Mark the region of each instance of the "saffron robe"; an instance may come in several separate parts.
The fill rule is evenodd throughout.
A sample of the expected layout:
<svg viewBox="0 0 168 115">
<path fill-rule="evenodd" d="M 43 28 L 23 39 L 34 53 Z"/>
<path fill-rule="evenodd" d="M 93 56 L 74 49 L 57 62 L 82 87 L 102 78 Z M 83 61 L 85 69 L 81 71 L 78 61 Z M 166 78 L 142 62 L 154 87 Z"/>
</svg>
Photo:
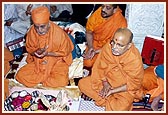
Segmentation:
<svg viewBox="0 0 168 115">
<path fill-rule="evenodd" d="M 9 92 L 9 79 L 4 79 L 4 100 L 8 97 L 10 93 Z"/>
<path fill-rule="evenodd" d="M 144 75 L 143 84 L 143 88 L 144 94 L 150 94 L 151 96 L 149 101 L 152 102 L 154 98 L 160 95 L 161 93 L 162 97 L 162 100 L 164 100 L 164 80 L 156 75 L 154 72 L 154 68 L 157 66 L 150 66 L 144 70 Z"/>
<path fill-rule="evenodd" d="M 14 58 L 13 53 L 11 52 L 6 48 L 4 48 L 4 76 L 7 74 L 10 69 L 10 65 L 9 61 L 13 60 Z"/>
<path fill-rule="evenodd" d="M 102 50 L 98 56 L 93 66 L 91 76 L 85 77 L 80 80 L 78 85 L 80 90 L 85 94 L 93 99 L 98 106 L 105 106 L 107 112 L 108 111 L 112 111 L 125 110 L 127 111 L 132 109 L 132 105 L 133 101 L 138 99 L 138 100 L 142 99 L 143 94 L 142 87 L 142 83 L 144 72 L 143 66 L 142 59 L 138 50 L 133 44 L 130 49 L 122 55 L 120 56 L 114 56 L 112 53 L 111 46 L 109 42 L 102 48 Z M 103 89 L 102 80 L 106 79 L 108 79 L 107 80 L 113 88 L 119 87 L 123 85 L 126 85 L 128 91 L 112 94 L 106 99 L 104 99 L 97 94 L 101 91 L 102 87 Z"/>
<path fill-rule="evenodd" d="M 26 41 L 26 48 L 28 52 L 29 53 L 26 61 L 29 62 L 19 70 L 16 76 L 16 79 L 23 84 L 28 87 L 32 87 L 42 82 L 43 86 L 51 87 L 57 87 L 64 86 L 68 85 L 68 75 L 69 67 L 72 62 L 72 53 L 71 53 L 74 47 L 73 44 L 67 34 L 57 25 L 52 22 L 50 22 L 50 26 L 49 30 L 45 35 L 41 35 L 41 36 L 37 34 L 35 29 L 33 25 L 31 27 L 27 34 Z M 34 56 L 29 55 L 35 51 L 39 48 L 44 48 L 45 46 L 49 46 L 47 50 L 49 52 L 53 52 L 60 56 L 56 57 L 50 56 L 45 56 L 45 57 L 41 59 Z M 46 64 L 42 63 L 45 62 Z"/>
<path fill-rule="evenodd" d="M 92 31 L 93 33 L 93 48 L 96 50 L 101 49 L 108 41 L 112 39 L 114 34 L 118 28 L 125 27 L 127 27 L 127 22 L 125 18 L 122 14 L 122 13 L 121 9 L 117 8 L 116 12 L 108 19 L 104 19 L 101 15 L 101 7 L 95 11 L 89 18 L 86 25 L 86 30 Z M 97 57 L 97 53 L 92 59 L 85 59 L 84 62 L 84 66 L 88 67 L 92 67 L 92 66 L 95 61 Z M 86 49 L 86 53 L 88 50 L 88 46 Z"/>
<path fill-rule="evenodd" d="M 10 66 L 9 61 L 13 60 L 14 58 L 12 52 L 11 52 L 6 48 L 4 46 L 4 76 L 6 76 L 6 75 L 10 69 Z M 4 79 L 4 99 L 7 99 L 5 98 L 9 96 L 9 88 L 8 90 L 9 80 L 8 79 Z"/>
</svg>

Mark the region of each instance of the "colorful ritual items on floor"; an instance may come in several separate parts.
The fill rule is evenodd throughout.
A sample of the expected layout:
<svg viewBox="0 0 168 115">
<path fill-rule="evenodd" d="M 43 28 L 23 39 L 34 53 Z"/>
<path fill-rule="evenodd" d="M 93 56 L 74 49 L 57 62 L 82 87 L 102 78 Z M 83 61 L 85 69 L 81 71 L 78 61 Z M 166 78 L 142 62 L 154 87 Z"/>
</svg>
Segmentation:
<svg viewBox="0 0 168 115">
<path fill-rule="evenodd" d="M 70 107 L 72 104 L 72 99 L 68 97 L 68 95 L 62 90 L 61 89 L 57 95 L 58 96 L 49 95 L 51 94 L 45 95 L 41 92 L 37 90 L 36 90 L 31 93 L 29 93 L 25 90 L 21 90 L 23 91 L 16 91 L 14 92 L 5 100 L 4 105 L 4 110 L 7 111 L 36 111 L 40 110 L 45 111 L 69 111 Z"/>
<path fill-rule="evenodd" d="M 21 84 L 15 80 L 11 79 L 9 79 L 9 93 L 10 95 L 4 100 L 4 104 L 3 109 L 5 111 L 70 111 L 73 105 L 73 101 L 78 101 L 80 94 L 80 92 L 77 86 L 71 86 L 55 88 L 44 87 L 41 85 L 40 84 L 34 87 L 30 88 L 28 88 Z"/>
</svg>

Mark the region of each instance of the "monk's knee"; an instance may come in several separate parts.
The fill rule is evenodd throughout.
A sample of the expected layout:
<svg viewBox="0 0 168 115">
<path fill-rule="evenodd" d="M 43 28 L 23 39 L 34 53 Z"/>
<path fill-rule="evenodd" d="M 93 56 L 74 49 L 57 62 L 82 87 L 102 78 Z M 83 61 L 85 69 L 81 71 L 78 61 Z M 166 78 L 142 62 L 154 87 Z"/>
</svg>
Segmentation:
<svg viewBox="0 0 168 115">
<path fill-rule="evenodd" d="M 121 104 L 115 104 L 111 105 L 112 110 L 115 111 L 128 111 L 132 110 L 132 103 L 124 104 L 124 106 L 121 102 Z M 109 111 L 108 109 L 107 111 Z"/>
<path fill-rule="evenodd" d="M 82 83 L 82 79 L 80 79 L 78 83 L 78 86 L 81 91 Z"/>
<path fill-rule="evenodd" d="M 85 77 L 79 80 L 78 85 L 78 86 L 80 90 L 80 91 L 84 93 L 85 92 L 87 92 L 88 88 L 89 90 L 91 86 L 90 85 L 90 77 L 88 76 L 89 77 Z"/>
<path fill-rule="evenodd" d="M 68 86 L 69 82 L 69 79 L 65 77 L 61 77 L 63 78 L 55 79 L 49 79 L 48 82 L 48 86 L 51 87 L 55 87 L 55 88 L 59 87 L 63 87 Z"/>
<path fill-rule="evenodd" d="M 18 73 L 15 78 L 18 82 L 22 83 L 22 81 L 23 77 L 20 77 Z"/>
<path fill-rule="evenodd" d="M 69 83 L 68 80 L 66 81 L 61 82 L 63 83 L 61 83 L 57 85 L 61 87 L 68 86 Z"/>
</svg>

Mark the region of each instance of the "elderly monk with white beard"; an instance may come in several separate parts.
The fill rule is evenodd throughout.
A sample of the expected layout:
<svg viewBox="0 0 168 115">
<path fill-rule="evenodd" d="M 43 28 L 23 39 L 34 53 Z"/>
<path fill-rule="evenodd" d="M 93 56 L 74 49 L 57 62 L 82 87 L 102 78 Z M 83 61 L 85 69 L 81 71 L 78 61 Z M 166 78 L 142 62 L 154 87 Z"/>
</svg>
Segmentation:
<svg viewBox="0 0 168 115">
<path fill-rule="evenodd" d="M 40 83 L 44 86 L 49 87 L 57 87 L 64 86 L 68 85 L 68 75 L 69 67 L 72 62 L 72 53 L 71 53 L 74 47 L 73 44 L 68 36 L 60 27 L 49 20 L 50 13 L 47 7 L 41 6 L 32 10 L 31 14 L 33 23 L 34 23 L 30 28 L 27 34 L 26 41 L 26 50 L 28 51 L 27 64 L 21 68 L 18 72 L 16 76 L 16 78 L 19 82 L 28 87 L 32 87 Z"/>
</svg>

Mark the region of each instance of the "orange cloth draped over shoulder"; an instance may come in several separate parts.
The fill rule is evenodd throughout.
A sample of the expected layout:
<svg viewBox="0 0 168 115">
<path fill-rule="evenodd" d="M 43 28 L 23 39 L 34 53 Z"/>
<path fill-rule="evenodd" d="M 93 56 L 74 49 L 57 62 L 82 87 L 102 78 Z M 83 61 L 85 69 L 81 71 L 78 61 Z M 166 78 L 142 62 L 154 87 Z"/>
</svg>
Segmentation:
<svg viewBox="0 0 168 115">
<path fill-rule="evenodd" d="M 111 40 L 113 36 L 117 29 L 123 27 L 127 27 L 127 22 L 125 18 L 122 14 L 122 13 L 121 9 L 117 8 L 116 12 L 108 19 L 104 19 L 101 15 L 101 7 L 97 9 L 89 18 L 86 25 L 86 30 L 92 31 L 93 33 L 93 48 L 96 50 L 101 49 L 107 42 L 107 41 Z M 95 55 L 92 59 L 84 60 L 84 66 L 88 67 L 92 67 L 92 66 L 95 61 L 97 57 L 97 55 Z M 88 51 L 88 48 L 86 48 L 86 51 Z"/>
<path fill-rule="evenodd" d="M 10 69 L 10 66 L 9 61 L 13 60 L 14 58 L 13 53 L 12 55 L 12 51 L 11 53 L 7 48 L 4 48 L 4 75 L 6 75 Z"/>
<path fill-rule="evenodd" d="M 27 64 L 19 70 L 16 76 L 16 79 L 23 84 L 28 87 L 31 87 L 36 85 L 41 82 L 44 86 L 53 87 L 65 86 L 68 85 L 68 75 L 69 67 L 72 62 L 72 55 L 71 53 L 74 47 L 73 44 L 67 34 L 57 25 L 52 22 L 50 22 L 50 27 L 48 31 L 45 35 L 38 35 L 33 25 L 31 27 L 27 34 L 26 41 L 26 48 L 29 54 L 28 55 L 27 60 L 28 64 Z M 56 53 L 58 55 L 62 55 L 58 57 L 49 56 L 45 56 L 45 57 L 41 59 L 34 56 L 29 55 L 35 51 L 39 48 L 44 48 L 45 46 L 49 46 L 48 47 L 47 51 Z"/>
<path fill-rule="evenodd" d="M 144 74 L 142 59 L 138 50 L 133 44 L 130 49 L 122 55 L 120 56 L 115 56 L 112 54 L 111 47 L 110 43 L 107 43 L 103 48 L 93 66 L 91 76 L 85 77 L 80 80 L 78 85 L 81 92 L 94 99 L 96 104 L 99 106 L 105 106 L 107 112 L 108 111 L 122 111 L 126 110 L 127 111 L 132 109 L 132 105 L 133 101 L 138 99 L 142 99 L 143 92 L 142 89 L 142 82 Z M 103 79 L 107 79 L 107 80 L 113 88 L 119 87 L 126 84 L 127 88 L 127 92 L 122 92 L 110 95 L 106 100 L 100 97 L 98 94 L 103 87 L 102 84 L 102 80 L 105 80 Z"/>
<path fill-rule="evenodd" d="M 156 66 L 149 66 L 149 67 L 145 69 L 144 74 L 143 84 L 143 88 L 144 94 L 149 94 L 151 95 L 150 102 L 156 97 L 160 95 L 161 93 L 162 97 L 162 100 L 164 100 L 164 80 L 162 78 L 158 77 L 157 76 L 154 72 L 154 70 Z"/>
</svg>

